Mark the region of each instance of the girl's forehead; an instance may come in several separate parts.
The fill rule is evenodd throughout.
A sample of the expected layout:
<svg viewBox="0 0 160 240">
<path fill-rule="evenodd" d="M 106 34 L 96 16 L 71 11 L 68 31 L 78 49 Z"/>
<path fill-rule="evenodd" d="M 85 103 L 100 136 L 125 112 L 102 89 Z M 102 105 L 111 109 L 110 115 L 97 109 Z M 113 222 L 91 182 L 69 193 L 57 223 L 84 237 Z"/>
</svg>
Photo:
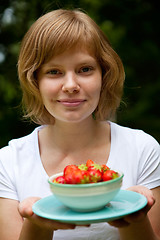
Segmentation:
<svg viewBox="0 0 160 240">
<path fill-rule="evenodd" d="M 56 52 L 56 54 L 53 53 L 48 60 L 43 64 L 45 64 L 54 60 L 55 59 L 59 59 L 63 57 L 64 56 L 77 55 L 81 56 L 80 55 L 84 57 L 84 56 L 96 59 L 95 54 L 95 52 L 90 47 L 78 44 L 73 46 L 72 46 L 68 49 L 64 49 L 62 52 L 62 48 L 60 51 Z"/>
</svg>

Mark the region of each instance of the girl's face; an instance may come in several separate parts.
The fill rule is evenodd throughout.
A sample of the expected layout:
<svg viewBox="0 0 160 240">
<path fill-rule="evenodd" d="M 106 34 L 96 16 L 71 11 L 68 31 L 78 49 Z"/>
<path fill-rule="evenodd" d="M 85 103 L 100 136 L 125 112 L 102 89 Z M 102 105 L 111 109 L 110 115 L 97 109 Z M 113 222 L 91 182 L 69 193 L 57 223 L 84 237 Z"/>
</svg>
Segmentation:
<svg viewBox="0 0 160 240">
<path fill-rule="evenodd" d="M 91 117 L 93 112 L 96 108 L 98 104 L 100 95 L 102 80 L 102 73 L 101 68 L 95 58 L 85 50 L 82 48 L 75 47 L 65 51 L 61 54 L 54 57 L 48 62 L 41 66 L 39 70 L 37 75 L 39 84 L 39 88 L 42 99 L 45 107 L 51 116 L 55 117 L 55 121 L 74 122 L 79 122 L 87 118 Z"/>
</svg>

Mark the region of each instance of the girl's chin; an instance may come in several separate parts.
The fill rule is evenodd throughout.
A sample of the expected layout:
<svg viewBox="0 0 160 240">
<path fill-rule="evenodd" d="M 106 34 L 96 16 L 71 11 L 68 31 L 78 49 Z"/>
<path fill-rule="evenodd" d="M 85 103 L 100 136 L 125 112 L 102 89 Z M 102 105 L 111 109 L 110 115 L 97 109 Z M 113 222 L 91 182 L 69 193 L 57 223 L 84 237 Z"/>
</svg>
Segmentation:
<svg viewBox="0 0 160 240">
<path fill-rule="evenodd" d="M 77 117 L 73 116 L 62 118 L 55 117 L 55 122 L 70 123 L 81 123 L 85 121 L 87 121 L 94 118 L 91 117 L 93 116 L 91 115 L 87 116 L 75 116 Z"/>
</svg>

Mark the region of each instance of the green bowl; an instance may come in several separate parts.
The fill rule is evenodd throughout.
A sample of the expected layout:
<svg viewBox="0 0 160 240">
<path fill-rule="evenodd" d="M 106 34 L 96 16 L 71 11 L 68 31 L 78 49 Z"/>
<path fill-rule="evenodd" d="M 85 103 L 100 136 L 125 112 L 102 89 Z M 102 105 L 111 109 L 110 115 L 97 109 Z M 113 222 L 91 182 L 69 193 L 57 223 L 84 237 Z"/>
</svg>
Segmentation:
<svg viewBox="0 0 160 240">
<path fill-rule="evenodd" d="M 63 173 L 59 173 L 52 176 L 48 179 L 50 186 L 51 191 L 58 200 L 66 206 L 75 211 L 82 212 L 87 212 L 96 211 L 102 208 L 114 198 L 119 191 L 121 187 L 124 174 L 118 171 L 119 177 L 115 179 L 107 181 L 95 183 L 83 184 L 65 184 L 53 183 L 53 179 L 54 179 L 59 176 L 63 176 Z"/>
</svg>

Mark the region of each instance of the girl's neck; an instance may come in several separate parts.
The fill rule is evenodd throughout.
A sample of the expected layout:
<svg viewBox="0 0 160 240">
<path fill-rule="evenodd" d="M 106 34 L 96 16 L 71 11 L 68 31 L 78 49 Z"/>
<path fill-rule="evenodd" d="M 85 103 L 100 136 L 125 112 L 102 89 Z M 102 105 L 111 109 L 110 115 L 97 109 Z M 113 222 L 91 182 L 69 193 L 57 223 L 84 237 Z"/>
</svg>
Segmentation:
<svg viewBox="0 0 160 240">
<path fill-rule="evenodd" d="M 73 151 L 77 151 L 78 149 L 82 149 L 86 147 L 86 146 L 90 146 L 90 144 L 94 144 L 95 141 L 96 143 L 96 138 L 101 134 L 102 128 L 102 123 L 96 121 L 91 118 L 90 119 L 86 119 L 85 121 L 78 123 L 67 123 L 56 121 L 54 125 L 49 125 L 41 130 L 39 135 L 41 140 L 50 148 L 54 148 L 60 149 L 66 152 Z"/>
</svg>

